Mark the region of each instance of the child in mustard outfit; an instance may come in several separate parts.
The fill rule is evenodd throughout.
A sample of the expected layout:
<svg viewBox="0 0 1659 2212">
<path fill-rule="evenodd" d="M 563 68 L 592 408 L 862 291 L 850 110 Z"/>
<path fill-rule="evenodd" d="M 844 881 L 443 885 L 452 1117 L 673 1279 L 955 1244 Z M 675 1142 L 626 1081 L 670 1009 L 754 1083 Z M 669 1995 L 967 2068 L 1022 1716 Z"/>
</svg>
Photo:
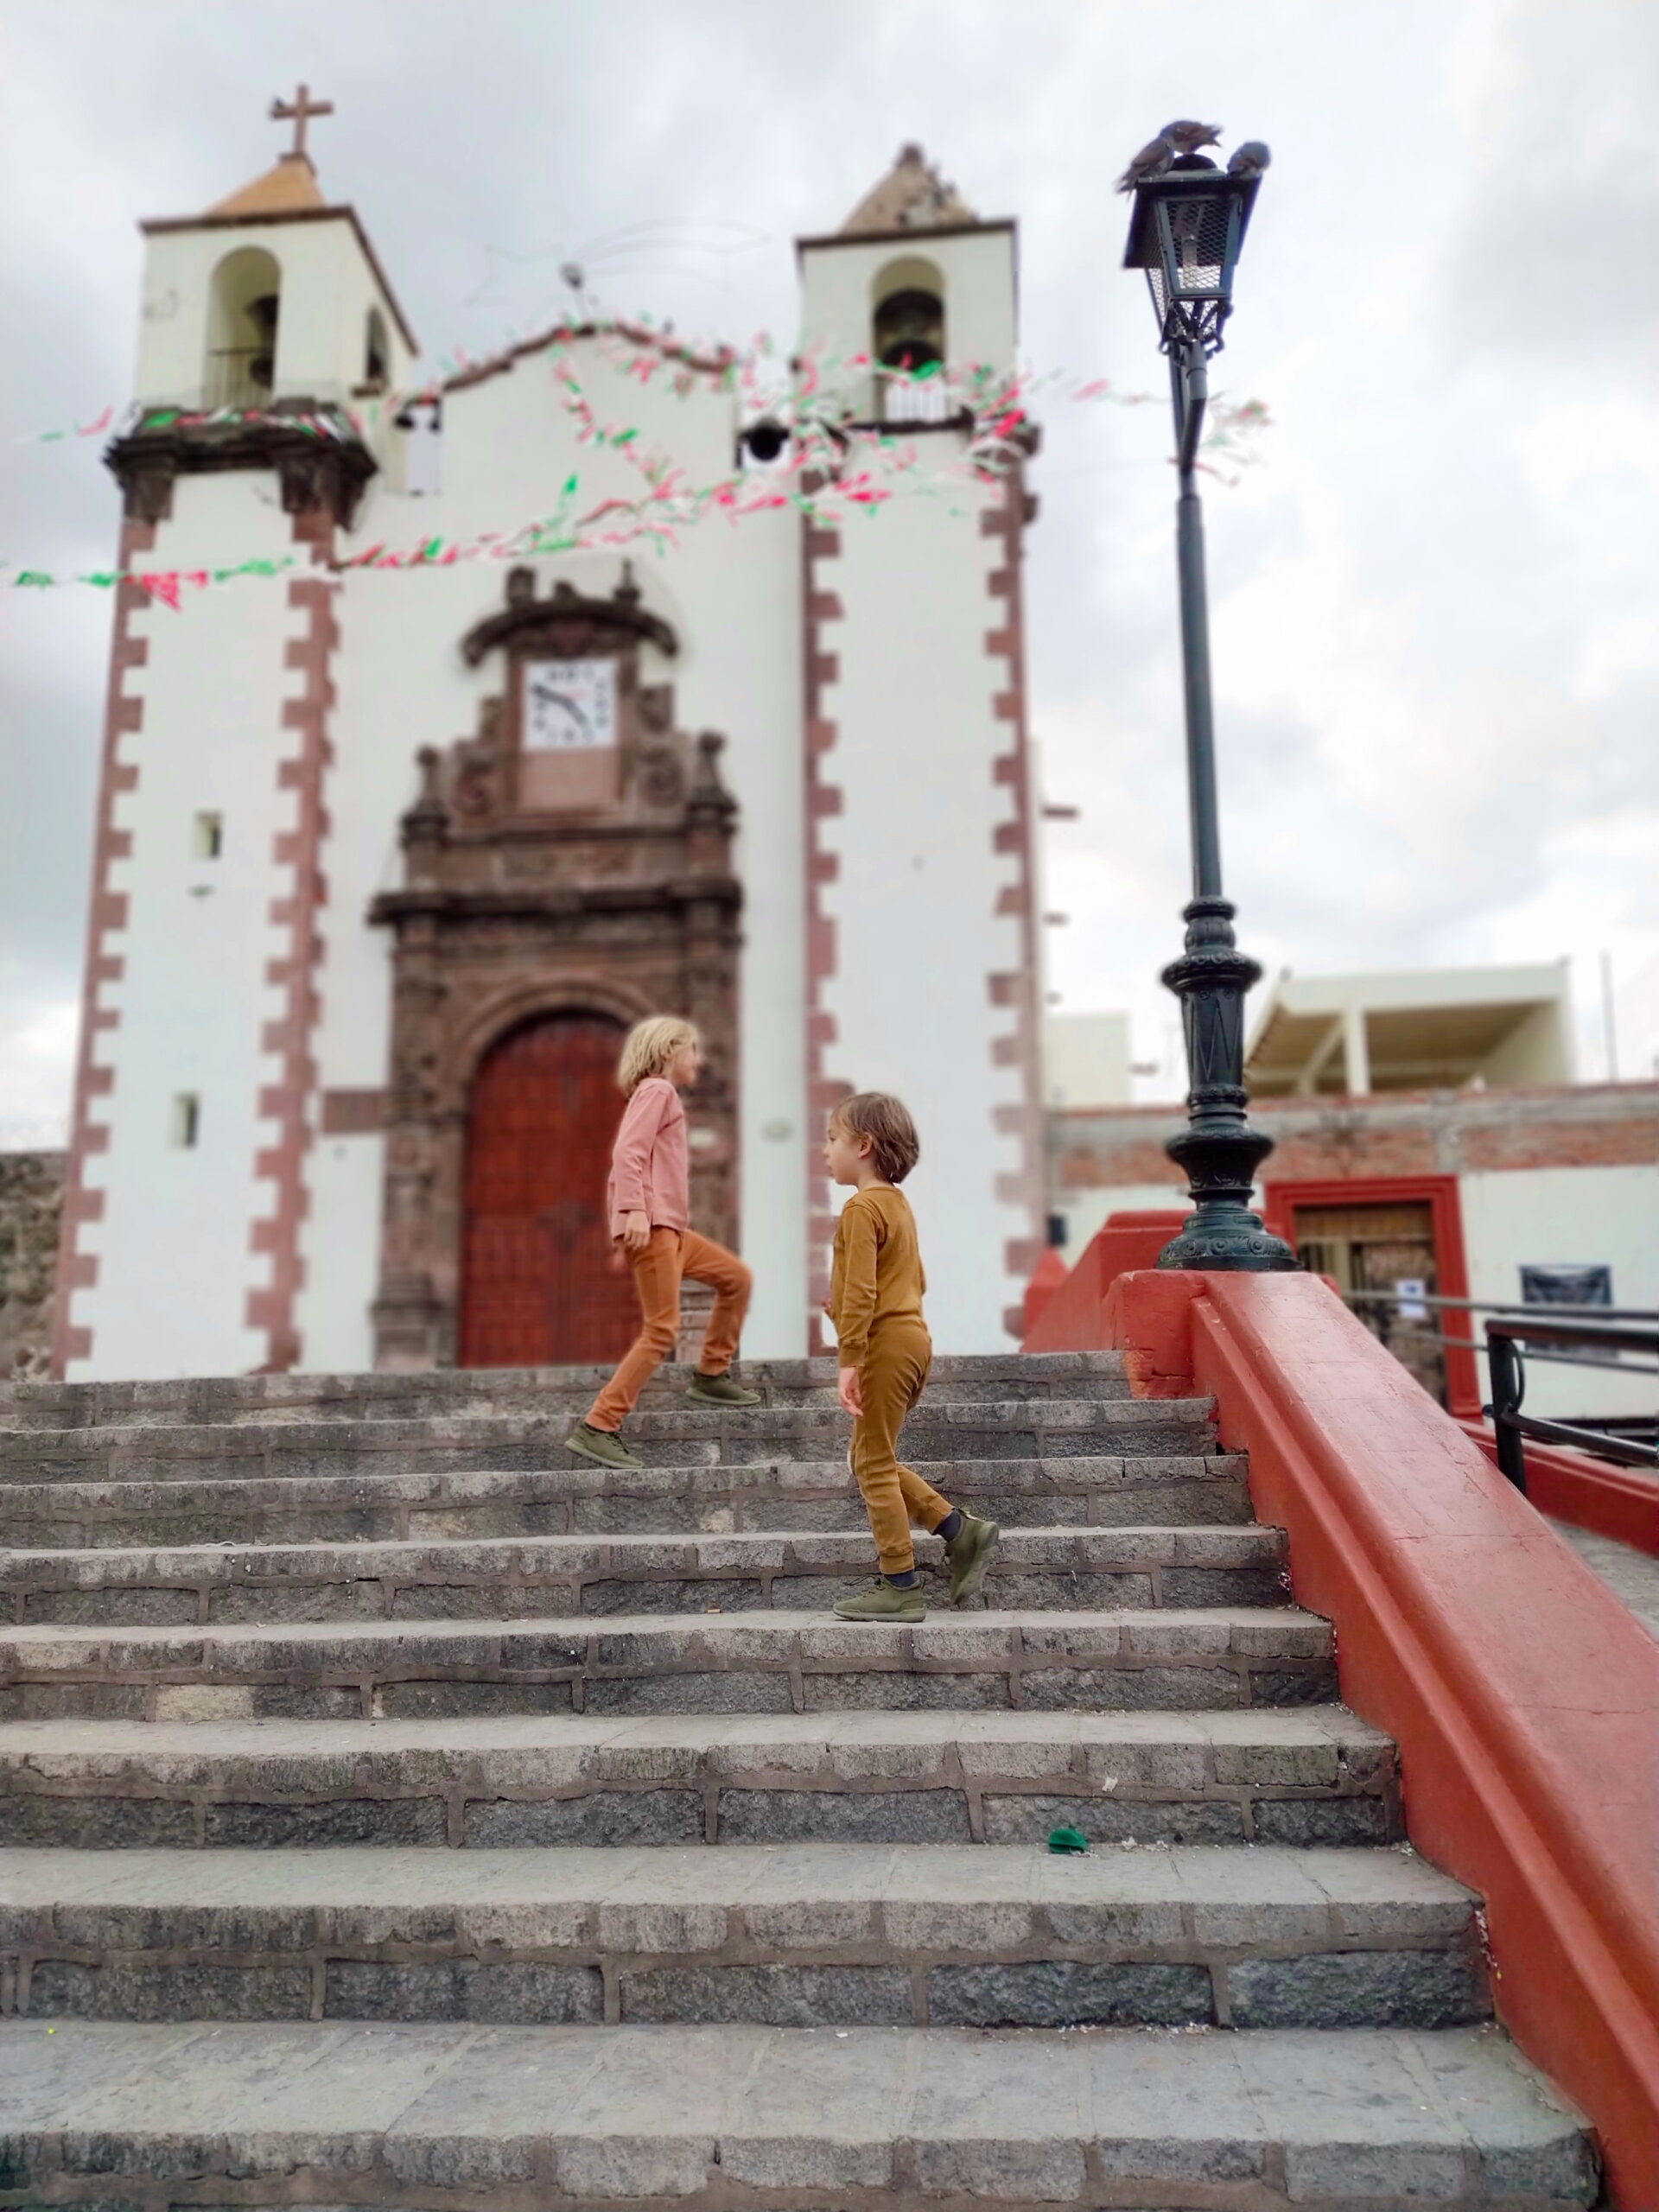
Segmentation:
<svg viewBox="0 0 1659 2212">
<path fill-rule="evenodd" d="M 978 1592 L 1001 1534 L 997 1523 L 956 1507 L 896 1459 L 896 1446 L 904 1421 L 921 1394 L 931 1362 L 931 1342 L 921 1306 L 925 1284 L 914 1218 L 898 1187 L 920 1156 L 914 1121 L 899 1099 L 869 1092 L 841 1101 L 829 1119 L 824 1147 L 825 1166 L 836 1184 L 855 1186 L 837 1224 L 829 1312 L 839 1341 L 838 1398 L 855 1421 L 849 1460 L 869 1516 L 881 1571 L 871 1586 L 836 1603 L 836 1615 L 849 1620 L 918 1622 L 925 1616 L 910 1529 L 913 1522 L 942 1536 L 950 1575 L 950 1603 L 961 1606 Z"/>
</svg>

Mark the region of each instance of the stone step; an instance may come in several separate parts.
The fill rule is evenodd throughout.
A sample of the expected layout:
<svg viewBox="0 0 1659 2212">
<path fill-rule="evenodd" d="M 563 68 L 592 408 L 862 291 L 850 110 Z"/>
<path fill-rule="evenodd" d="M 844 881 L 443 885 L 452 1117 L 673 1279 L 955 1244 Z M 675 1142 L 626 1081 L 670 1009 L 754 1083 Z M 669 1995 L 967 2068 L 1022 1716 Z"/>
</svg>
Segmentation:
<svg viewBox="0 0 1659 2212">
<path fill-rule="evenodd" d="M 935 2024 L 991 2028 L 1198 2024 L 1250 2028 L 1446 2027 L 1491 2016 L 1471 1894 L 1408 1851 L 1179 1847 L 1062 1858 L 1022 1847 L 838 1846 L 711 1852 L 696 1847 L 269 1852 L 181 1852 L 0 1853 L 0 1974 L 11 1974 L 10 2011 L 31 2018 L 138 2020 L 347 2019 L 518 2023 L 736 2022 L 798 2027 Z"/>
<path fill-rule="evenodd" d="M 504 1471 L 376 1471 L 347 1475 L 17 1484 L 4 1491 L 4 1529 L 10 1542 L 35 1548 L 79 1548 L 228 1541 L 254 1543 L 486 1538 L 569 1534 L 867 1529 L 864 1508 L 842 1454 L 830 1459 L 612 1471 L 570 1455 L 546 1468 Z M 1139 1454 L 1043 1459 L 911 1460 L 934 1488 L 1007 1524 L 1088 1527 L 1238 1525 L 1252 1518 L 1243 1455 L 1215 1454 L 1173 1457 Z"/>
<path fill-rule="evenodd" d="M 1042 1844 L 1058 1824 L 1077 1825 L 1095 1841 L 1363 1847 L 1401 1839 L 1396 1752 L 1389 1738 L 1337 1705 L 1224 1711 L 846 1711 L 610 1718 L 596 1713 L 431 1720 L 154 1723 L 63 1719 L 0 1724 L 0 1845 L 91 1849 L 374 1845 L 467 1847 L 831 1842 Z"/>
<path fill-rule="evenodd" d="M 452 1370 L 416 1373 L 295 1374 L 85 1383 L 0 1382 L 0 1429 L 59 1430 L 155 1424 L 238 1422 L 245 1420 L 410 1418 L 463 1413 L 535 1412 L 551 1403 L 585 1408 L 613 1371 L 607 1366 L 593 1364 L 523 1370 Z M 1116 1351 L 938 1356 L 930 1372 L 930 1393 L 952 1399 L 1128 1396 L 1123 1355 Z M 834 1395 L 837 1363 L 823 1357 L 741 1362 L 742 1379 L 776 1404 Z M 682 1396 L 694 1372 L 689 1365 L 669 1363 L 646 1386 L 645 1402 L 662 1407 Z"/>
<path fill-rule="evenodd" d="M 1300 1610 L 1211 1606 L 1196 1610 L 938 1611 L 918 1626 L 845 1623 L 823 1611 L 613 1616 L 594 1623 L 567 1619 L 378 1620 L 105 1630 L 47 1626 L 0 1629 L 0 1718 L 390 1718 L 513 1713 L 749 1713 L 863 1708 L 1227 1708 L 1318 1702 L 1337 1694 L 1330 1625 Z"/>
<path fill-rule="evenodd" d="M 346 1476 L 383 1470 L 545 1468 L 565 1460 L 570 1414 L 435 1414 L 419 1419 L 250 1421 L 226 1424 L 163 1423 L 59 1431 L 13 1430 L 0 1437 L 0 1482 L 32 1484 L 59 1480 L 150 1481 L 251 1476 Z M 1031 1459 L 1141 1453 L 1188 1456 L 1214 1448 L 1212 1400 L 1084 1401 L 1066 1398 L 957 1402 L 924 1398 L 905 1431 L 906 1453 L 925 1459 Z M 683 1404 L 674 1411 L 640 1411 L 628 1420 L 627 1440 L 648 1464 L 703 1466 L 823 1460 L 845 1455 L 851 1424 L 836 1407 L 704 1409 Z"/>
<path fill-rule="evenodd" d="M 8 2182 L 32 2201 L 156 2212 L 171 2205 L 553 2208 L 727 2212 L 739 2205 L 830 2212 L 879 2202 L 1021 2212 L 1034 2206 L 1205 2205 L 1217 2212 L 1420 2212 L 1422 2203 L 1548 2212 L 1594 2202 L 1599 2177 L 1588 2133 L 1497 2030 L 1207 2032 L 855 2028 L 804 2031 L 741 2025 L 532 2028 L 328 2023 L 165 2026 L 19 2021 L 0 2027 L 0 2129 L 8 2141 Z"/>
<path fill-rule="evenodd" d="M 823 1609 L 868 1582 L 876 1564 L 868 1531 L 834 1534 L 630 1535 L 331 1545 L 0 1552 L 0 1623 L 85 1627 L 461 1618 L 547 1618 L 570 1616 Z M 1282 1532 L 1253 1524 L 1231 1528 L 1007 1529 L 975 1610 L 1190 1609 L 1211 1605 L 1272 1606 L 1289 1603 Z M 944 1546 L 938 1537 L 917 1534 L 918 1562 L 932 1574 L 931 1603 L 944 1603 Z"/>
</svg>

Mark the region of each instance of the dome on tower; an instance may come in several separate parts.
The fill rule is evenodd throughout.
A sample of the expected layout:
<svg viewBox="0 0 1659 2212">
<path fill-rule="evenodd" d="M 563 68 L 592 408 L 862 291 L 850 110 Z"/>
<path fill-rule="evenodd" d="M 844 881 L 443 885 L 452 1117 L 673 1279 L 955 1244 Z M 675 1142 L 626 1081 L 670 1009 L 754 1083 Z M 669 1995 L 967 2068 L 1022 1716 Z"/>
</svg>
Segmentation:
<svg viewBox="0 0 1659 2212">
<path fill-rule="evenodd" d="M 326 207 L 327 203 L 308 156 L 289 152 L 282 156 L 274 166 L 206 211 L 210 216 L 251 216 L 284 213 Z"/>
<path fill-rule="evenodd" d="M 842 235 L 863 235 L 924 231 L 973 223 L 979 219 L 951 183 L 943 181 L 918 143 L 912 143 L 904 145 L 888 173 L 863 197 L 841 226 Z"/>
</svg>

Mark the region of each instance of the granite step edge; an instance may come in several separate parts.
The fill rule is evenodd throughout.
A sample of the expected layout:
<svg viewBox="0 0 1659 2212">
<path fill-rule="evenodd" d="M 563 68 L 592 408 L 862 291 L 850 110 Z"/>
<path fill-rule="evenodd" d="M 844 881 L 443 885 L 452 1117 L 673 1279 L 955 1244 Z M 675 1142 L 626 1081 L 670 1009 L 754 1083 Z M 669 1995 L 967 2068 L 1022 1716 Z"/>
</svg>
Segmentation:
<svg viewBox="0 0 1659 2212">
<path fill-rule="evenodd" d="M 131 2192 L 134 2205 L 161 2208 L 181 2185 L 199 2202 L 219 2176 L 239 2202 L 506 2203 L 653 2205 L 671 2197 L 694 2212 L 724 2212 L 784 2188 L 801 2212 L 844 2207 L 850 2190 L 912 2202 L 1097 2205 L 1138 2182 L 1174 2203 L 1197 2183 L 1217 2205 L 1246 2189 L 1253 2203 L 1385 2212 L 1422 2202 L 1558 2209 L 1594 2201 L 1596 2160 L 1584 2126 L 1496 2029 L 1192 2034 L 1175 2044 L 1158 2030 L 980 2032 L 943 2029 L 500 2028 L 354 2025 L 133 2027 L 73 2022 L 0 2029 L 0 2126 L 12 2140 L 18 2182 L 60 2202 Z"/>
<path fill-rule="evenodd" d="M 741 2020 L 796 2026 L 857 2024 L 1443 2027 L 1491 2016 L 1471 1895 L 1407 1851 L 1179 1847 L 1061 1859 L 1002 1846 L 842 1847 L 701 1849 L 220 1852 L 207 1884 L 197 1853 L 0 1853 L 0 1953 L 10 1972 L 3 2009 L 21 2018 L 588 2021 Z"/>
</svg>

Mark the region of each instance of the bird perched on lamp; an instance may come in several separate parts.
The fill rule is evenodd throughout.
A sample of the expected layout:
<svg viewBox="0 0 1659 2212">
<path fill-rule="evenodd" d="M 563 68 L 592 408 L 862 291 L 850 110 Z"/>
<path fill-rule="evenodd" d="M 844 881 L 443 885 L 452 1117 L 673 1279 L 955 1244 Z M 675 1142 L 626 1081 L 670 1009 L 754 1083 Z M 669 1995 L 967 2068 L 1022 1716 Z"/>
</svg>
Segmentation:
<svg viewBox="0 0 1659 2212">
<path fill-rule="evenodd" d="M 1269 148 L 1264 142 L 1249 141 L 1243 143 L 1236 149 L 1227 164 L 1227 173 L 1231 176 L 1249 178 L 1260 176 L 1270 166 L 1271 156 Z"/>
<path fill-rule="evenodd" d="M 1175 156 L 1197 153 L 1203 146 L 1220 144 L 1219 126 L 1179 118 L 1167 125 L 1132 158 L 1116 185 L 1118 192 L 1129 192 L 1140 183 L 1165 175 Z"/>
</svg>

